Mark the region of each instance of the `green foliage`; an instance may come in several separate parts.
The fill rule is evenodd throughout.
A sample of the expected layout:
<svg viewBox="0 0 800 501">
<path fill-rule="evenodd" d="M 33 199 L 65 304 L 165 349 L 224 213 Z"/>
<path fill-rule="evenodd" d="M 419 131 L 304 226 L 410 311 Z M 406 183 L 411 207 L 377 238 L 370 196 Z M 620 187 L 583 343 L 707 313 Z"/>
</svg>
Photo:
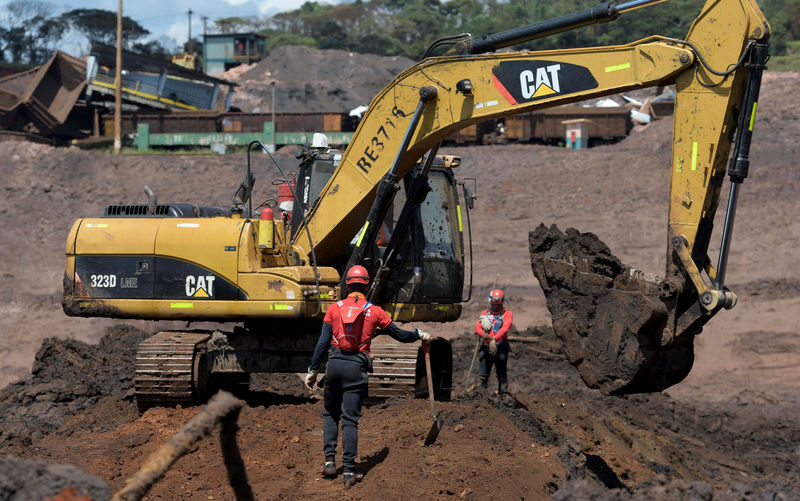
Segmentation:
<svg viewBox="0 0 800 501">
<path fill-rule="evenodd" d="M 286 45 L 303 45 L 318 49 L 317 41 L 311 37 L 307 37 L 290 33 L 279 33 L 274 35 L 267 40 L 267 49 L 270 51 L 278 47 Z"/>
<path fill-rule="evenodd" d="M 290 44 L 301 44 L 322 48 L 349 50 L 387 55 L 402 55 L 418 60 L 432 41 L 446 36 L 468 33 L 474 36 L 486 35 L 574 13 L 597 5 L 597 0 L 575 0 L 571 2 L 556 2 L 549 0 L 357 0 L 351 3 L 335 5 L 308 0 L 298 9 L 261 20 L 246 20 L 239 18 L 225 18 L 216 21 L 220 30 L 233 29 L 258 32 L 266 36 L 270 48 Z M 703 7 L 705 0 L 672 0 L 626 13 L 614 22 L 592 25 L 521 44 L 514 47 L 536 50 L 547 50 L 580 47 L 625 44 L 655 35 L 677 38 L 686 37 L 692 23 Z M 791 66 L 796 59 L 791 53 L 794 41 L 800 40 L 800 0 L 757 0 L 772 26 L 771 53 L 784 64 Z"/>
<path fill-rule="evenodd" d="M 221 33 L 254 32 L 267 36 L 267 50 L 284 45 L 306 45 L 318 48 L 349 50 L 386 55 L 400 55 L 418 59 L 433 40 L 466 32 L 474 36 L 486 35 L 565 15 L 595 6 L 598 0 L 575 0 L 571 2 L 555 2 L 551 0 L 361 0 L 335 5 L 314 0 L 303 3 L 300 8 L 267 18 L 226 17 L 215 20 L 214 31 Z M 0 8 L 0 61 L 40 64 L 50 56 L 67 30 L 74 29 L 90 39 L 116 45 L 116 12 L 97 9 L 75 9 L 55 17 L 56 7 L 45 0 L 10 0 Z M 575 47 L 624 44 L 656 34 L 683 39 L 706 0 L 671 0 L 664 3 L 624 14 L 617 21 L 584 27 L 515 46 L 535 50 L 547 50 Z M 757 0 L 772 28 L 770 69 L 800 69 L 797 43 L 800 39 L 800 0 Z M 123 16 L 125 47 L 159 57 L 170 57 L 158 42 L 141 41 L 150 33 L 134 20 Z"/>
<path fill-rule="evenodd" d="M 62 15 L 61 18 L 77 31 L 83 34 L 91 40 L 111 45 L 116 45 L 117 13 L 100 9 L 74 9 Z M 129 17 L 123 15 L 122 22 L 123 36 L 129 45 L 151 33 Z"/>
<path fill-rule="evenodd" d="M 394 38 L 387 34 L 369 34 L 363 36 L 353 44 L 352 49 L 356 52 L 377 54 L 383 56 L 395 56 L 404 54 L 402 45 Z"/>
<path fill-rule="evenodd" d="M 15 0 L 8 3 L 0 14 L 0 60 L 37 65 L 46 61 L 56 49 L 59 42 L 67 28 L 66 24 L 62 19 L 51 17 L 50 13 L 54 10 L 54 6 L 48 2 L 36 0 Z"/>
<path fill-rule="evenodd" d="M 800 41 L 789 41 L 787 44 L 786 51 L 783 55 L 772 56 L 767 63 L 767 69 L 774 71 L 795 71 L 800 70 Z"/>
<path fill-rule="evenodd" d="M 214 21 L 218 32 L 221 34 L 229 34 L 256 31 L 253 20 L 249 18 L 235 17 L 228 17 L 224 18 L 219 18 Z"/>
<path fill-rule="evenodd" d="M 331 20 L 324 23 L 319 30 L 318 35 L 316 38 L 319 49 L 340 49 L 348 46 L 347 36 L 341 25 L 335 21 Z"/>
<path fill-rule="evenodd" d="M 83 35 L 90 40 L 94 40 L 116 46 L 117 12 L 98 9 L 74 9 L 59 16 L 54 14 L 58 10 L 54 4 L 41 0 L 12 0 L 0 8 L 0 60 L 5 60 L 36 65 L 45 62 L 57 48 L 65 34 L 71 29 Z M 169 57 L 164 48 L 159 42 L 140 42 L 143 38 L 149 35 L 149 31 L 127 16 L 123 16 L 122 24 L 124 47 L 158 57 Z"/>
</svg>

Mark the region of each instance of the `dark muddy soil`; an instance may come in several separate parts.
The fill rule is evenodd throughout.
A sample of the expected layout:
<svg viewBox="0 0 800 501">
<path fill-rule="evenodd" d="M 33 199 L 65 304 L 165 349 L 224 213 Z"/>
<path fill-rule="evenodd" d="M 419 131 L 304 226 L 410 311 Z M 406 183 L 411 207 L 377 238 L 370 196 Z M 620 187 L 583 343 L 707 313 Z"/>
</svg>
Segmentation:
<svg viewBox="0 0 800 501">
<path fill-rule="evenodd" d="M 42 439 L 48 434 L 62 427 L 67 419 L 96 405 L 104 398 L 131 401 L 133 397 L 134 365 L 136 346 L 150 334 L 127 325 L 119 325 L 109 329 L 98 345 L 92 345 L 76 340 L 49 338 L 44 341 L 36 355 L 30 378 L 9 385 L 0 391 L 0 445 L 14 440 L 26 443 Z M 104 424 L 96 423 L 95 430 L 102 431 Z"/>
<path fill-rule="evenodd" d="M 111 491 L 107 483 L 100 478 L 85 473 L 71 465 L 59 464 L 46 464 L 39 461 L 10 457 L 0 458 L 0 499 L 17 501 L 38 500 L 79 501 L 111 499 Z"/>
<path fill-rule="evenodd" d="M 481 390 L 462 389 L 474 348 L 472 336 L 454 338 L 456 393 L 452 402 L 436 402 L 444 427 L 433 447 L 421 446 L 432 420 L 425 400 L 390 401 L 366 409 L 362 418 L 359 467 L 368 477 L 347 493 L 355 499 L 373 499 L 388 492 L 402 493 L 397 498 L 546 499 L 555 494 L 561 499 L 693 499 L 796 499 L 800 494 L 800 479 L 796 462 L 800 425 L 795 418 L 800 401 L 774 401 L 744 392 L 732 401 L 712 404 L 678 402 L 664 394 L 609 397 L 586 387 L 564 357 L 560 341 L 548 326 L 512 332 L 513 352 L 508 366 L 512 393 L 501 396 Z M 85 406 L 86 393 L 65 394 L 59 401 L 42 401 L 36 413 L 70 414 L 55 431 L 52 421 L 33 421 L 2 441 L 0 454 L 71 464 L 106 481 L 117 491 L 153 451 L 184 425 L 198 409 L 152 409 L 139 416 L 130 397 L 131 379 L 122 375 L 132 369 L 132 359 L 119 364 L 115 372 L 103 367 L 102 356 L 85 356 L 91 348 L 52 349 L 49 341 L 44 344 L 51 364 L 67 370 L 41 372 L 16 386 L 19 394 L 29 387 L 63 385 L 60 373 L 98 389 L 93 406 Z M 306 395 L 292 396 L 301 380 L 296 376 L 266 377 L 253 384 L 240 418 L 239 445 L 257 498 L 304 498 L 339 495 L 341 484 L 320 480 L 321 452 L 321 402 Z M 232 495 L 224 475 L 218 440 L 213 436 L 203 440 L 153 488 L 151 499 L 229 499 Z M 116 332 L 118 339 L 136 340 L 141 332 L 126 327 Z M 26 406 L 21 403 L 5 408 L 11 413 Z M 75 363 L 78 352 L 81 360 L 94 360 L 93 364 Z M 489 479 L 504 478 L 502 486 Z"/>
</svg>

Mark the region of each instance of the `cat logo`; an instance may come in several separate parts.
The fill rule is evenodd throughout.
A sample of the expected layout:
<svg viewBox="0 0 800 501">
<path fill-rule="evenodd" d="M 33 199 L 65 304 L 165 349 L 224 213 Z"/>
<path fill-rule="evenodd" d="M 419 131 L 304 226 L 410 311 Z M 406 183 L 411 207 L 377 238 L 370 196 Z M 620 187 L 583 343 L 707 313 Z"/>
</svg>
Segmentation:
<svg viewBox="0 0 800 501">
<path fill-rule="evenodd" d="M 531 70 L 525 70 L 520 73 L 520 81 L 521 93 L 525 99 L 537 98 L 559 93 L 560 91 L 559 77 L 560 63 L 537 68 L 535 73 Z"/>
<path fill-rule="evenodd" d="M 200 276 L 194 276 L 190 275 L 186 277 L 185 284 L 185 288 L 186 296 L 199 298 L 206 297 L 213 297 L 214 293 L 213 288 L 215 277 L 214 275 Z"/>
<path fill-rule="evenodd" d="M 503 61 L 493 68 L 493 83 L 496 90 L 506 99 L 509 104 L 514 105 L 561 96 L 597 88 L 598 84 L 588 68 L 564 62 L 541 60 L 513 60 Z"/>
</svg>

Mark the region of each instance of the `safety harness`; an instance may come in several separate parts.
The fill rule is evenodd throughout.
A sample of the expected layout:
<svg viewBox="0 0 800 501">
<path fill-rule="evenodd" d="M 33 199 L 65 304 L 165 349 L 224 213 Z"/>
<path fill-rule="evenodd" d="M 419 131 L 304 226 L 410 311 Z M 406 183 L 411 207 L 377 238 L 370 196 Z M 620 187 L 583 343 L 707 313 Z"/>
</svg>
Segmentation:
<svg viewBox="0 0 800 501">
<path fill-rule="evenodd" d="M 363 304 L 358 304 L 359 300 L 358 296 L 353 296 L 337 302 L 339 314 L 337 319 L 334 319 L 332 344 L 341 351 L 361 351 L 368 352 L 371 337 L 364 338 L 364 324 L 365 318 L 370 316 L 370 308 L 373 304 L 363 299 Z"/>
</svg>

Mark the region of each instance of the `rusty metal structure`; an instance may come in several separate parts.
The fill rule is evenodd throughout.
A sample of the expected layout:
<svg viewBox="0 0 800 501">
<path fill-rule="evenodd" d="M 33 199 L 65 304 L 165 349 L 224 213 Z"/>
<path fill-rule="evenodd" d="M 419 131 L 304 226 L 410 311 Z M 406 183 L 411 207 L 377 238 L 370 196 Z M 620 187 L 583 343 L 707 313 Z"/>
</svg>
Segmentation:
<svg viewBox="0 0 800 501">
<path fill-rule="evenodd" d="M 566 105 L 481 122 L 462 129 L 450 136 L 449 140 L 457 144 L 490 144 L 512 142 L 521 142 L 554 143 L 563 142 L 565 133 L 564 120 L 584 119 L 588 120 L 589 138 L 594 141 L 616 141 L 628 136 L 633 125 L 630 116 L 631 106 L 610 107 L 602 107 Z"/>
<path fill-rule="evenodd" d="M 262 132 L 264 123 L 273 121 L 273 114 L 225 111 L 221 112 L 212 111 L 174 112 L 154 110 L 144 110 L 140 112 L 124 113 L 122 120 L 122 129 L 124 134 L 135 133 L 140 123 L 149 125 L 151 133 L 202 133 L 225 132 Z M 274 113 L 275 131 L 288 132 L 304 132 L 308 133 L 321 132 L 354 132 L 358 124 L 357 120 L 344 113 Z M 105 123 L 105 130 L 110 130 L 110 123 Z"/>
<path fill-rule="evenodd" d="M 224 105 L 219 103 L 220 108 L 228 109 L 236 84 L 157 58 L 146 56 L 128 51 L 123 51 L 122 97 L 124 101 L 150 109 L 155 109 L 193 111 L 217 109 L 222 87 L 227 87 L 227 96 Z M 113 96 L 115 91 L 115 78 L 113 70 L 116 63 L 114 55 L 115 47 L 93 42 L 87 68 L 88 91 L 91 99 L 102 100 L 109 96 Z"/>
<path fill-rule="evenodd" d="M 85 70 L 85 63 L 58 50 L 44 65 L 0 79 L 0 128 L 20 132 L 36 132 L 47 137 L 57 132 L 57 128 L 65 123 L 74 106 L 86 87 Z"/>
</svg>

